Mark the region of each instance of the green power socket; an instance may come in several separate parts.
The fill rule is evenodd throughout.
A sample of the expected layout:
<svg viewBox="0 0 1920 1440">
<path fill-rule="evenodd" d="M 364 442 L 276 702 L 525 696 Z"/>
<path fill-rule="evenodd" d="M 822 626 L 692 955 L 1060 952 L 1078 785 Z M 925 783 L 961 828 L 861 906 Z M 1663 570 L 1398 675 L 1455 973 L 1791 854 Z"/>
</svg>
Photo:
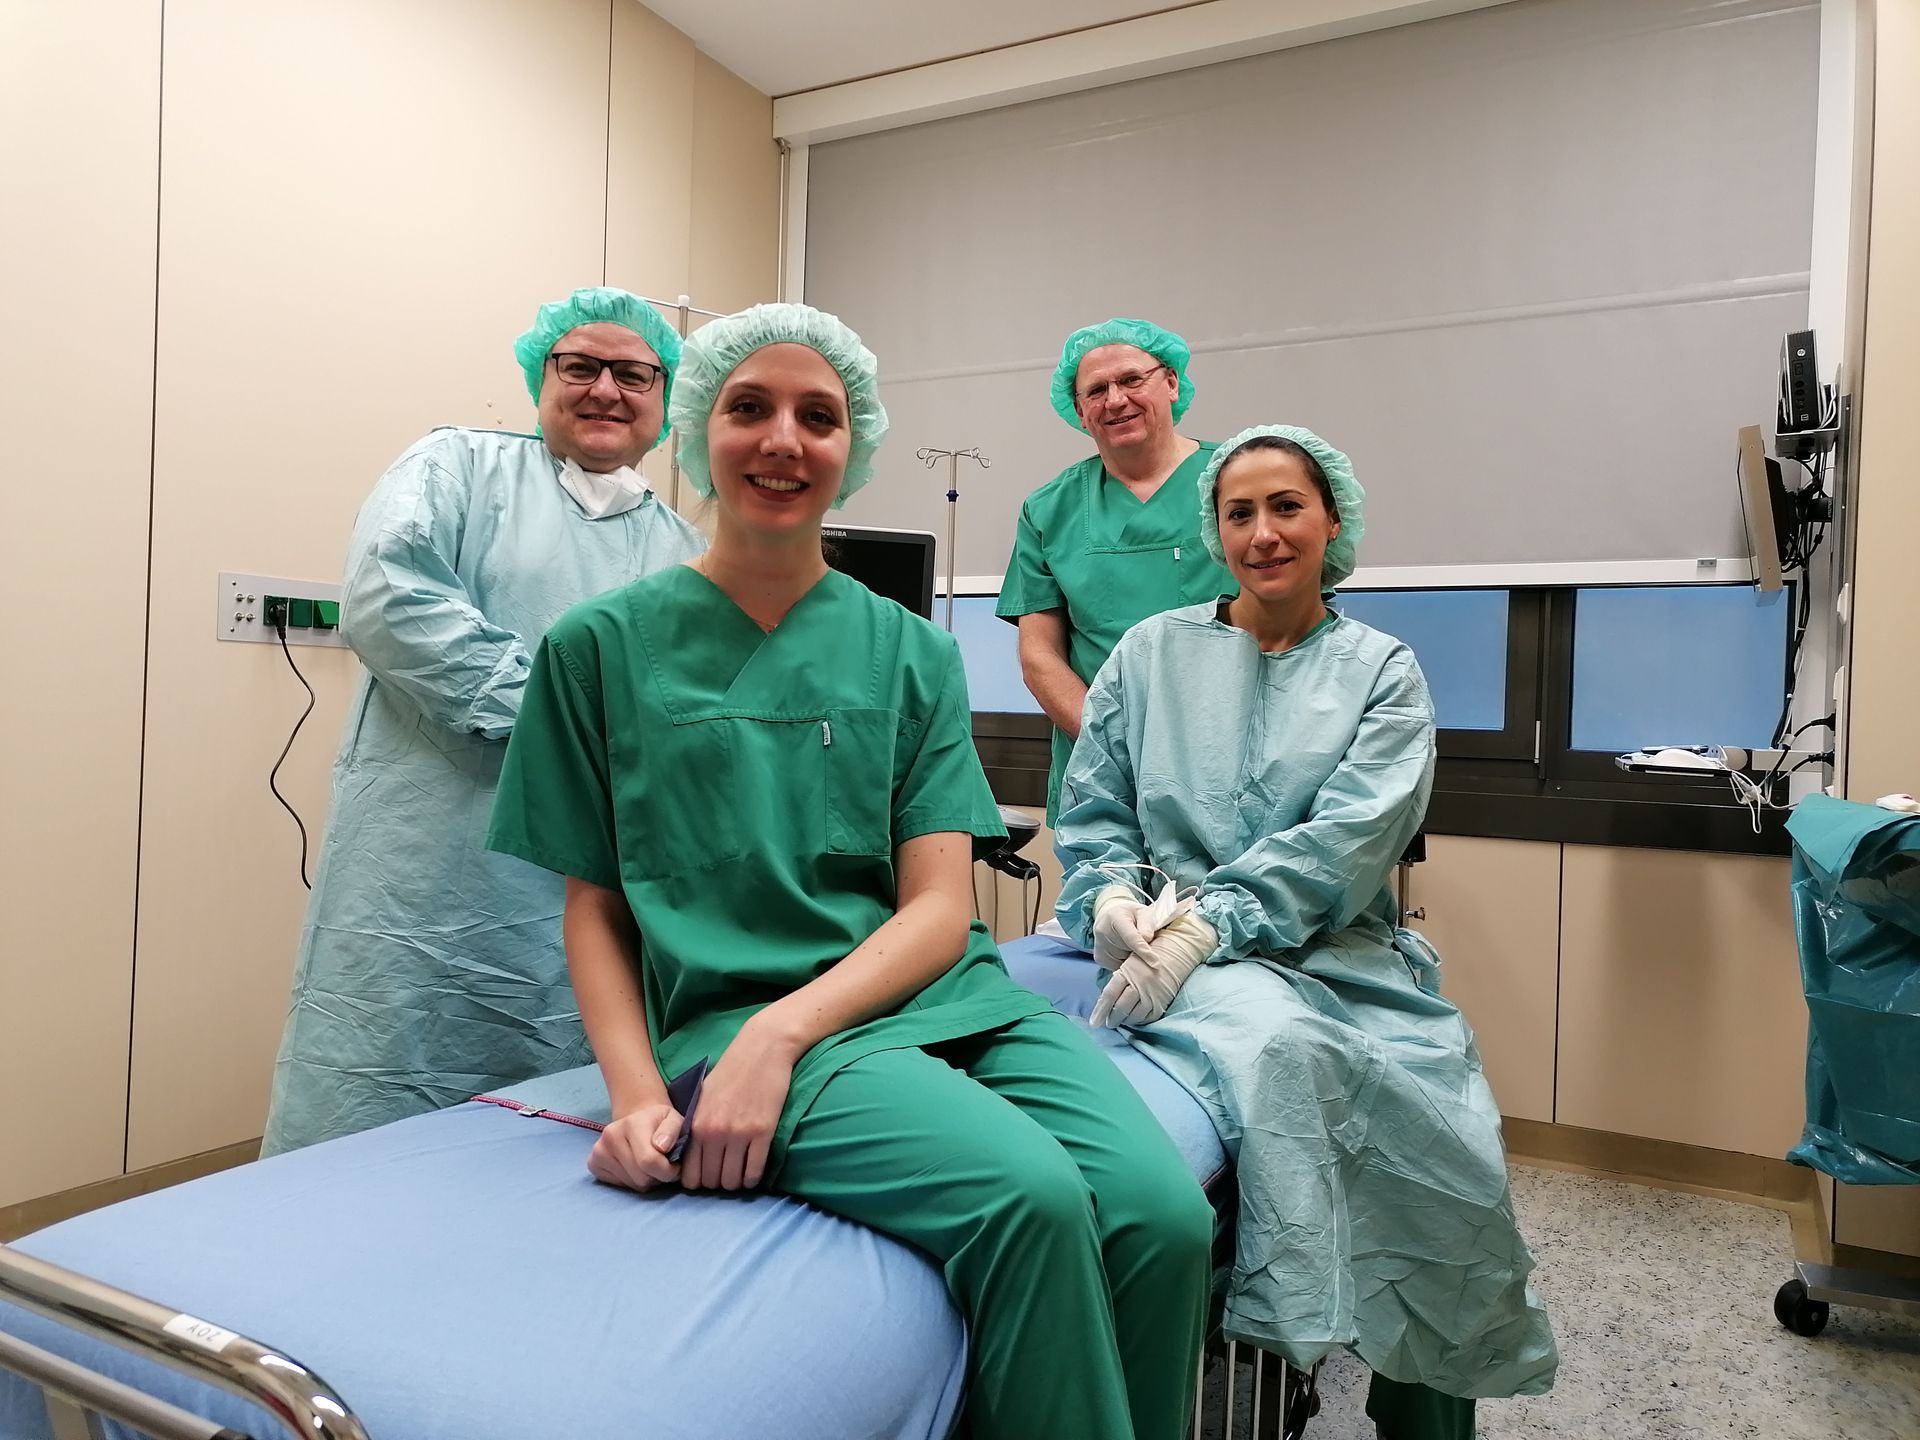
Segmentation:
<svg viewBox="0 0 1920 1440">
<path fill-rule="evenodd" d="M 335 631 L 339 625 L 339 601 L 268 594 L 262 598 L 262 622 L 270 631 L 310 629 L 320 631 Z"/>
</svg>

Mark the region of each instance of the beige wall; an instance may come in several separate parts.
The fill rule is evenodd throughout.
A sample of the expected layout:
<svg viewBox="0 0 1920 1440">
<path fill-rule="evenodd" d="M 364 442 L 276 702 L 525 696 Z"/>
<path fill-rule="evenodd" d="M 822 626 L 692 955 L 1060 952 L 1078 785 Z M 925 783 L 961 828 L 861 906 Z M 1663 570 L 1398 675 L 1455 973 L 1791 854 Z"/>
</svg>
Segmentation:
<svg viewBox="0 0 1920 1440">
<path fill-rule="evenodd" d="M 694 105 L 703 122 L 694 135 L 689 292 L 703 308 L 725 312 L 772 298 L 777 266 L 780 167 L 777 148 L 766 139 L 771 133 L 771 101 L 702 53 L 694 59 Z"/>
<path fill-rule="evenodd" d="M 49 473 L 74 458 L 76 433 L 108 440 L 113 452 L 67 488 L 5 486 L 0 573 L 20 589 L 15 614 L 67 613 L 66 642 L 33 656 L 44 714 L 6 713 L 5 754 L 36 761 L 7 771 L 4 949 L 0 949 L 0 1070 L 6 1092 L 47 1097 L 0 1120 L 0 1204 L 118 1173 L 194 1153 L 258 1135 L 306 893 L 298 881 L 299 836 L 267 790 L 267 774 L 306 698 L 277 649 L 211 640 L 211 591 L 219 569 L 334 580 L 357 505 L 393 456 L 434 423 L 531 425 L 532 409 L 509 348 L 539 302 L 603 280 L 720 309 L 774 295 L 778 164 L 769 105 L 633 0 L 310 0 L 265 7 L 242 0 L 167 0 L 162 45 L 160 0 L 7 7 L 7 133 L 48 137 L 3 174 L 7 282 L 7 306 L 26 306 L 17 334 L 48 335 L 94 382 L 8 374 L 5 393 L 37 418 L 5 426 L 18 474 Z M 318 841 L 332 756 L 356 671 L 346 652 L 300 647 L 293 652 L 321 698 L 280 779 Z"/>
<path fill-rule="evenodd" d="M 1880 0 L 1876 6 L 1872 181 L 1857 484 L 1846 782 L 1849 798 L 1868 801 L 1891 791 L 1920 792 L 1920 649 L 1915 640 L 1920 613 L 1920 566 L 1913 547 L 1920 536 L 1920 453 L 1916 452 L 1911 418 L 1920 388 L 1920 85 L 1920 0 Z M 1920 1254 L 1920 1191 L 1868 1191 L 1842 1185 L 1835 1201 L 1835 1238 L 1843 1243 Z"/>
<path fill-rule="evenodd" d="M 1893 791 L 1920 792 L 1920 675 L 1915 625 L 1920 618 L 1920 567 L 1913 547 L 1920 536 L 1920 463 L 1912 423 L 1915 396 L 1920 394 L 1920 86 L 1920 0 L 1881 0 L 1877 7 L 1872 186 L 1864 361 L 1861 384 L 1850 688 L 1847 787 L 1849 797 L 1868 800 Z"/>
<path fill-rule="evenodd" d="M 27 627 L 10 647 L 5 698 L 0 701 L 0 1096 L 0 1205 L 116 1173 L 122 1164 L 140 768 L 150 457 L 160 25 L 157 4 L 136 0 L 87 5 L 39 0 L 0 7 L 0 132 L 7 136 L 0 215 L 0 601 Z"/>
</svg>

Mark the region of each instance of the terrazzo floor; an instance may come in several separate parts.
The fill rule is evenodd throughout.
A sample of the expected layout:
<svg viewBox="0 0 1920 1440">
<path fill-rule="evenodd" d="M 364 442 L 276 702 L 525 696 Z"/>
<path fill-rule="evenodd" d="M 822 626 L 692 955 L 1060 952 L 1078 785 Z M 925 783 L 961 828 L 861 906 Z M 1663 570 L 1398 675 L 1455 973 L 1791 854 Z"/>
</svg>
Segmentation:
<svg viewBox="0 0 1920 1440">
<path fill-rule="evenodd" d="M 1788 1216 L 1770 1209 L 1543 1169 L 1514 1167 L 1514 1199 L 1539 1265 L 1534 1280 L 1552 1316 L 1563 1359 L 1554 1391 L 1542 1397 L 1482 1402 L 1478 1410 L 1480 1440 L 1721 1440 L 1920 1440 L 1920 1322 L 1835 1305 L 1825 1332 L 1811 1340 L 1783 1330 L 1771 1314 L 1774 1292 L 1793 1272 Z M 1306 1440 L 1375 1440 L 1363 1410 L 1368 1374 L 1359 1362 L 1340 1352 L 1321 1371 L 1322 1413 L 1307 1427 Z M 1215 1416 L 1203 1431 L 1210 1440 L 1224 1436 Z"/>
</svg>

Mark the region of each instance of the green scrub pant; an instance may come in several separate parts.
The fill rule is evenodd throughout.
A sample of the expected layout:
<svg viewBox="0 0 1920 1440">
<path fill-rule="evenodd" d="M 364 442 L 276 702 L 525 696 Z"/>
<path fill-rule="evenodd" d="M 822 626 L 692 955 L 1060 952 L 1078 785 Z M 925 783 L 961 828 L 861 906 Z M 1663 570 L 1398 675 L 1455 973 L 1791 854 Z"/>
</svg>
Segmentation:
<svg viewBox="0 0 1920 1440">
<path fill-rule="evenodd" d="M 1373 1375 L 1365 1411 L 1378 1428 L 1382 1440 L 1474 1440 L 1475 1400 L 1445 1395 L 1426 1386 L 1397 1382 L 1377 1374 Z"/>
<path fill-rule="evenodd" d="M 829 1080 L 793 1132 L 776 1188 L 914 1245 L 938 1260 L 970 1330 L 968 1429 L 975 1440 L 1041 1436 L 1056 1440 L 1175 1440 L 1189 1428 L 1209 1293 L 1213 1215 L 1200 1187 L 1153 1115 L 1115 1066 L 1064 1017 L 1045 1013 L 993 1031 L 927 1047 L 883 1051 L 851 1062 Z"/>
</svg>

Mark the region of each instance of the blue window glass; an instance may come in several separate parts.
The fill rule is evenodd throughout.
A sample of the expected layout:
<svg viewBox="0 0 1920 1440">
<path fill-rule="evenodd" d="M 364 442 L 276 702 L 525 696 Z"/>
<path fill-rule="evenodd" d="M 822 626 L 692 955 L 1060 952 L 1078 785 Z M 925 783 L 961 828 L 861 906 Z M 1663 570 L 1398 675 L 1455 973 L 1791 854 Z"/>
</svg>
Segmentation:
<svg viewBox="0 0 1920 1440">
<path fill-rule="evenodd" d="M 1405 642 L 1414 651 L 1432 695 L 1438 729 L 1497 731 L 1505 728 L 1509 604 L 1505 590 L 1341 592 L 1334 604 L 1343 613 Z"/>
<path fill-rule="evenodd" d="M 1647 746 L 1728 744 L 1760 748 L 1770 745 L 1784 699 L 1790 602 L 1788 590 L 1762 594 L 1747 587 L 1709 586 L 1581 588 L 1575 596 L 1571 748 L 1620 754 Z"/>
<path fill-rule="evenodd" d="M 956 595 L 953 610 L 953 632 L 961 649 L 972 710 L 985 713 L 1041 713 L 1040 707 L 1025 686 L 1018 659 L 1018 628 L 995 616 L 997 597 Z M 936 596 L 933 615 L 937 624 L 945 619 L 945 600 Z"/>
</svg>

